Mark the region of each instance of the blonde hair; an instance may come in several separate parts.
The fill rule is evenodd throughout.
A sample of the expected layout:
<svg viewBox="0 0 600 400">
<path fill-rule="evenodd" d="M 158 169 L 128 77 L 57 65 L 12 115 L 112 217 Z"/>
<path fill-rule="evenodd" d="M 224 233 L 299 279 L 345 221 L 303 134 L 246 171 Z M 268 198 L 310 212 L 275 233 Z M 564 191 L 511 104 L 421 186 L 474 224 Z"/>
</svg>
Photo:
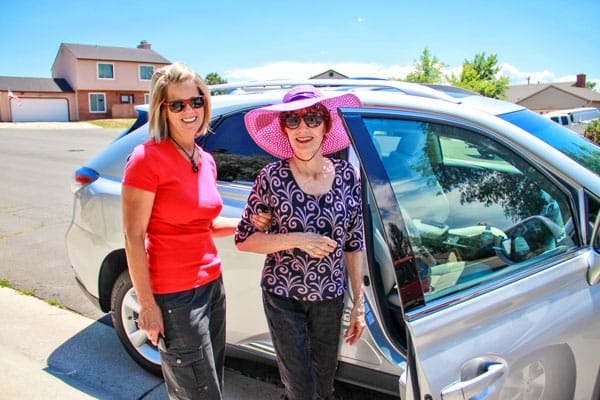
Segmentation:
<svg viewBox="0 0 600 400">
<path fill-rule="evenodd" d="M 176 62 L 155 71 L 151 79 L 150 92 L 149 123 L 149 135 L 157 142 L 167 138 L 169 134 L 166 108 L 162 107 L 163 102 L 167 100 L 167 89 L 169 85 L 184 82 L 190 80 L 195 84 L 199 91 L 200 95 L 204 95 L 204 117 L 203 122 L 198 132 L 204 135 L 207 131 L 209 126 L 211 114 L 211 106 L 210 93 L 206 84 L 202 78 L 195 72 L 188 67 L 184 63 Z"/>
</svg>

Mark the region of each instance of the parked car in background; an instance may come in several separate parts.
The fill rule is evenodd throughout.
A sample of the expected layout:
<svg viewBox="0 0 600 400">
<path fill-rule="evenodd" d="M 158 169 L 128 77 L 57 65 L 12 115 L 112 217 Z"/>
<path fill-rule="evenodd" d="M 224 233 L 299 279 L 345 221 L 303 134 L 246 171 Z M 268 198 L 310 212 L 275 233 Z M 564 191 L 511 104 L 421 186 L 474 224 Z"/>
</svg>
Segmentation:
<svg viewBox="0 0 600 400">
<path fill-rule="evenodd" d="M 591 107 L 583 107 L 581 108 L 577 108 L 554 111 L 543 114 L 545 116 L 555 122 L 575 131 L 580 134 L 583 134 L 586 128 L 592 121 L 600 119 L 600 112 L 597 108 Z"/>
<path fill-rule="evenodd" d="M 598 399 L 600 388 L 600 148 L 583 137 L 521 106 L 483 97 L 457 88 L 375 80 L 313 80 L 216 85 L 210 89 L 233 93 L 213 97 L 212 131 L 197 142 L 214 156 L 218 170 L 218 187 L 224 202 L 223 216 L 240 217 L 256 173 L 273 158 L 256 146 L 245 129 L 243 117 L 249 109 L 278 102 L 291 85 L 314 84 L 327 93 L 351 91 L 361 99 L 363 107 L 339 110 L 353 145 L 335 156 L 349 159 L 362 173 L 368 266 L 363 275 L 367 328 L 357 345 L 350 346 L 341 340 L 338 379 L 409 399 Z M 77 281 L 103 311 L 112 313 L 115 329 L 128 353 L 143 367 L 159 373 L 159 356 L 137 324 L 139 306 L 127 272 L 120 213 L 120 192 L 123 167 L 134 146 L 148 139 L 147 124 L 129 131 L 75 172 L 73 218 L 65 240 Z M 231 237 L 215 239 L 223 262 L 227 299 L 227 338 L 229 355 L 271 361 L 275 355 L 262 310 L 259 282 L 264 256 L 238 252 Z M 351 303 L 347 301 L 342 328 L 348 325 Z"/>
</svg>

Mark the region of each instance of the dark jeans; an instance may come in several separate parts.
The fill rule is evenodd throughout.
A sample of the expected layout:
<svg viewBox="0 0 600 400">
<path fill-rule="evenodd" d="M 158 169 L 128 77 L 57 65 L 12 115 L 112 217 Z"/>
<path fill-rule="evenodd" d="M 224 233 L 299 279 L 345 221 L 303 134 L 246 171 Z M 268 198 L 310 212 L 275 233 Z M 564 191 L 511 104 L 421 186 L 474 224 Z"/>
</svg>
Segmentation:
<svg viewBox="0 0 600 400">
<path fill-rule="evenodd" d="M 159 342 L 161 365 L 168 394 L 170 399 L 222 399 L 225 350 L 225 294 L 222 277 L 214 281 L 195 289 L 169 294 L 154 295 L 162 311 L 164 323 L 165 335 Z"/>
<path fill-rule="evenodd" d="M 302 400 L 325 399 L 333 394 L 333 386 L 337 365 L 342 313 L 344 302 L 344 295 L 332 300 L 312 302 L 308 301 L 299 301 L 279 296 L 263 291 L 263 303 L 267 320 L 277 355 L 277 360 L 281 379 L 285 387 L 284 397 L 290 400 Z"/>
</svg>

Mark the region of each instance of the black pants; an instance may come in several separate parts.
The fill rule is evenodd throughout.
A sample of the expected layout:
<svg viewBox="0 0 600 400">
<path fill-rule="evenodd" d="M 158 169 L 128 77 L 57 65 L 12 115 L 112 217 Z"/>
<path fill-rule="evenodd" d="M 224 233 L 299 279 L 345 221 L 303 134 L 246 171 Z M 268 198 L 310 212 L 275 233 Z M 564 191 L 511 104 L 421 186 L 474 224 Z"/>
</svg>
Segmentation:
<svg viewBox="0 0 600 400">
<path fill-rule="evenodd" d="M 285 398 L 292 400 L 302 400 L 325 399 L 333 394 L 333 387 L 337 365 L 341 325 L 341 319 L 344 303 L 344 295 L 332 300 L 311 302 L 307 301 L 299 301 L 279 296 L 263 291 L 263 301 L 265 312 L 277 355 L 277 360 L 281 379 L 285 387 Z"/>
<path fill-rule="evenodd" d="M 162 369 L 169 398 L 182 400 L 195 399 L 222 399 L 225 352 L 225 294 L 222 277 L 212 282 L 192 290 L 169 294 L 155 295 L 156 300 L 162 311 L 165 331 L 164 341 L 159 342 Z"/>
</svg>

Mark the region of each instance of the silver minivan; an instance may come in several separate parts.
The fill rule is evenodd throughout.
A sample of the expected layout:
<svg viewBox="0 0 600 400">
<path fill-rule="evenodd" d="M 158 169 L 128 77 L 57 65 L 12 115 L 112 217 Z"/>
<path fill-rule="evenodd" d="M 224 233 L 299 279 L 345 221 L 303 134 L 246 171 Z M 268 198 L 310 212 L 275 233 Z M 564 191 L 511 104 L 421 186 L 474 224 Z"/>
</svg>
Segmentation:
<svg viewBox="0 0 600 400">
<path fill-rule="evenodd" d="M 234 93 L 214 96 L 211 133 L 199 139 L 199 144 L 214 155 L 218 170 L 218 185 L 224 204 L 222 215 L 239 218 L 255 175 L 272 158 L 255 145 L 245 129 L 242 116 L 251 108 L 279 102 L 290 85 L 306 83 L 320 86 L 325 93 L 352 91 L 361 99 L 363 107 L 339 110 L 352 141 L 352 147 L 335 155 L 349 160 L 361 170 L 368 260 L 364 276 L 367 331 L 354 347 L 340 341 L 338 379 L 408 399 L 599 399 L 600 386 L 600 149 L 588 140 L 521 106 L 486 98 L 456 88 L 374 80 L 311 80 L 292 82 L 271 82 L 214 86 L 211 90 Z M 66 237 L 68 255 L 79 283 L 104 312 L 111 312 L 115 329 L 128 353 L 142 366 L 159 374 L 158 354 L 137 326 L 138 306 L 127 271 L 120 215 L 120 184 L 124 164 L 134 146 L 148 139 L 147 125 L 143 125 L 147 109 L 140 108 L 140 122 L 75 172 L 73 218 Z M 227 299 L 227 337 L 229 356 L 273 361 L 275 355 L 263 314 L 259 282 L 264 256 L 238 252 L 231 237 L 215 239 L 223 262 Z M 348 302 L 342 322 L 347 325 L 351 306 Z"/>
</svg>

